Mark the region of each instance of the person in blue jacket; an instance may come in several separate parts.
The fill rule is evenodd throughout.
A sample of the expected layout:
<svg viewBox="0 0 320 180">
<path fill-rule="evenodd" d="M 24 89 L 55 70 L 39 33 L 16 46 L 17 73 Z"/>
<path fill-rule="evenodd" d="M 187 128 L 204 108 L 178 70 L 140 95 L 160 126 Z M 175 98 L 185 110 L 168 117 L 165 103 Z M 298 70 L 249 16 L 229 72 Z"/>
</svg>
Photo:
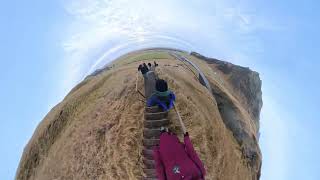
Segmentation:
<svg viewBox="0 0 320 180">
<path fill-rule="evenodd" d="M 166 81 L 162 79 L 157 79 L 156 82 L 155 93 L 151 95 L 151 96 L 147 101 L 147 106 L 149 107 L 154 106 L 158 105 L 157 106 L 165 111 L 167 111 L 171 109 L 173 107 L 175 99 L 175 95 L 172 91 L 168 90 L 168 85 Z"/>
</svg>

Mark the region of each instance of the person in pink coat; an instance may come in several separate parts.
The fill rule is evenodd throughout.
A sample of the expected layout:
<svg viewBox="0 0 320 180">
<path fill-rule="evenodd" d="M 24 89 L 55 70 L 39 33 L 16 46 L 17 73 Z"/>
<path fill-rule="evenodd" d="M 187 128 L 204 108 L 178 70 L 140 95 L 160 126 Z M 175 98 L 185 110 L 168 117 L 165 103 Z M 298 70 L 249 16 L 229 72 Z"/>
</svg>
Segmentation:
<svg viewBox="0 0 320 180">
<path fill-rule="evenodd" d="M 203 164 L 196 153 L 190 140 L 188 132 L 184 133 L 184 143 L 181 143 L 178 138 L 175 134 L 164 131 L 161 132 L 160 138 L 160 142 L 159 146 L 155 146 L 153 149 L 153 154 L 156 168 L 157 176 L 159 180 L 182 180 L 180 179 L 189 180 L 204 180 L 206 172 Z"/>
</svg>

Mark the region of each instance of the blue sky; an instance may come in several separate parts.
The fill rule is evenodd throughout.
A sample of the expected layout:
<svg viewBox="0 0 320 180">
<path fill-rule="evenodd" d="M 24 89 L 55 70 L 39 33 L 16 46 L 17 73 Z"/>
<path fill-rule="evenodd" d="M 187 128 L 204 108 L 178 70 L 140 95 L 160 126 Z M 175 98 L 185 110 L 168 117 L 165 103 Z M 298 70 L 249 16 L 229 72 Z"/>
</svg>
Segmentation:
<svg viewBox="0 0 320 180">
<path fill-rule="evenodd" d="M 1 3 L 0 11 L 1 66 L 0 79 L 2 85 L 0 91 L 0 113 L 2 120 L 0 131 L 0 142 L 3 146 L 0 150 L 0 179 L 13 179 L 23 149 L 37 125 L 52 107 L 63 99 L 69 90 L 87 74 L 123 53 L 136 49 L 152 46 L 165 46 L 197 51 L 205 55 L 226 60 L 240 65 L 247 66 L 259 72 L 263 83 L 263 95 L 264 105 L 261 117 L 261 146 L 263 154 L 263 163 L 262 180 L 315 180 L 320 179 L 318 172 L 320 159 L 318 154 L 320 147 L 318 131 L 320 124 L 316 115 L 320 98 L 318 93 L 320 89 L 318 83 L 320 79 L 317 71 L 320 67 L 318 56 L 320 49 L 318 32 L 320 27 L 320 14 L 317 8 L 320 4 L 316 1 L 275 1 L 259 2 L 250 0 L 198 1 L 166 0 L 151 3 L 146 0 L 107 0 L 73 0 L 43 1 L 37 0 L 26 2 L 15 0 Z"/>
</svg>

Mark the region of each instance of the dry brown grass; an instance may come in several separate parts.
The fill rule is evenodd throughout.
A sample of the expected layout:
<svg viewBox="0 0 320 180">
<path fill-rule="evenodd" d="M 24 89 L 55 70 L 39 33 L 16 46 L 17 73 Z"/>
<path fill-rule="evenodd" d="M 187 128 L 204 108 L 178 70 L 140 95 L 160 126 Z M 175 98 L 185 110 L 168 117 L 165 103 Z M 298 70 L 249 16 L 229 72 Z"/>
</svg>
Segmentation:
<svg viewBox="0 0 320 180">
<path fill-rule="evenodd" d="M 137 62 L 129 62 L 124 63 L 118 62 L 115 68 L 88 79 L 71 93 L 59 104 L 53 109 L 49 113 L 39 125 L 32 138 L 25 149 L 17 174 L 17 179 L 82 179 L 140 179 L 142 168 L 140 154 L 142 143 L 143 116 L 144 104 L 138 100 L 139 96 L 135 91 L 135 82 Z M 225 127 L 219 113 L 216 102 L 206 89 L 202 87 L 192 73 L 175 60 L 171 59 L 163 59 L 158 61 L 160 65 L 157 71 L 160 77 L 168 81 L 170 88 L 177 94 L 177 105 L 188 130 L 195 148 L 203 161 L 207 170 L 207 179 L 231 180 L 246 179 L 253 179 L 253 175 L 241 155 L 240 147 L 233 137 L 232 133 Z M 178 122 L 175 115 L 172 111 L 169 115 L 171 122 L 171 128 L 179 133 Z M 143 85 L 140 78 L 139 89 Z"/>
</svg>

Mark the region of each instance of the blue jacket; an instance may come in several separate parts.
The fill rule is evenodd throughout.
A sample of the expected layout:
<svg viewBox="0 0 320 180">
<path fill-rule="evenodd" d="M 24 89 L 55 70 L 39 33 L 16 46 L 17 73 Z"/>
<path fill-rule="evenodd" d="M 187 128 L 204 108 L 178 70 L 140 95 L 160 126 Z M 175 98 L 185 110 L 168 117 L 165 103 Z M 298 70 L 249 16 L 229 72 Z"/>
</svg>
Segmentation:
<svg viewBox="0 0 320 180">
<path fill-rule="evenodd" d="M 174 93 L 170 91 L 168 95 L 166 96 L 160 96 L 155 93 L 147 100 L 147 106 L 149 107 L 157 105 L 157 106 L 161 108 L 165 111 L 167 111 L 173 107 L 173 102 L 175 101 L 175 97 Z"/>
</svg>

